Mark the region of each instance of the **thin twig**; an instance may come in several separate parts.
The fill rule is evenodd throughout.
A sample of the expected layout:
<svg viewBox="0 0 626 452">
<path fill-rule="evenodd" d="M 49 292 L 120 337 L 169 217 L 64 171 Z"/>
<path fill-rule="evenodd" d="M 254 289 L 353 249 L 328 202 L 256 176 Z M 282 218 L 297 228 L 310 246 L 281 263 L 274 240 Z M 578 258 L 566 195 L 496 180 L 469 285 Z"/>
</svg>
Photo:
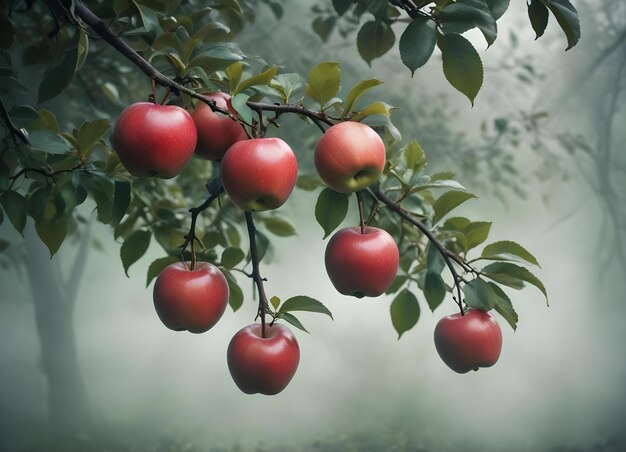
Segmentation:
<svg viewBox="0 0 626 452">
<path fill-rule="evenodd" d="M 0 114 L 4 123 L 9 131 L 10 131 L 14 141 L 17 145 L 17 138 L 23 143 L 27 145 L 31 145 L 25 130 L 18 127 L 12 120 L 7 110 L 1 97 L 0 98 Z"/>
<path fill-rule="evenodd" d="M 256 229 L 251 211 L 245 211 L 245 216 L 250 244 L 250 253 L 253 270 L 252 273 L 252 278 L 257 288 L 259 298 L 258 315 L 261 321 L 262 337 L 266 338 L 265 331 L 266 327 L 265 314 L 269 310 L 269 306 L 263 283 L 264 279 L 260 273 L 258 251 L 256 241 Z"/>
</svg>

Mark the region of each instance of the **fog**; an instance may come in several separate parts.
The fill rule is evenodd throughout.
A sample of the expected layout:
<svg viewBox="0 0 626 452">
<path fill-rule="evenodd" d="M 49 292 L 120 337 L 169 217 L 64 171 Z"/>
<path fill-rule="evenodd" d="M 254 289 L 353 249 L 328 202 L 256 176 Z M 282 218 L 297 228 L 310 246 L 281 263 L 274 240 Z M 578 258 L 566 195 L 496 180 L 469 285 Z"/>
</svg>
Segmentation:
<svg viewBox="0 0 626 452">
<path fill-rule="evenodd" d="M 467 203 L 462 213 L 471 218 L 493 221 L 491 240 L 513 239 L 534 253 L 542 267 L 536 270 L 549 292 L 549 308 L 539 290 L 508 291 L 521 320 L 515 333 L 501 320 L 504 337 L 502 355 L 494 367 L 458 376 L 441 362 L 433 345 L 433 330 L 438 319 L 456 310 L 450 298 L 433 314 L 418 293 L 423 312 L 416 327 L 398 340 L 389 316 L 390 297 L 355 299 L 337 294 L 328 280 L 323 266 L 324 236 L 313 215 L 314 194 L 297 190 L 282 209 L 298 229 L 297 237 L 276 239 L 273 259 L 262 266 L 268 294 L 285 298 L 306 294 L 323 302 L 333 313 L 335 319 L 304 313 L 299 318 L 312 334 L 296 331 L 302 354 L 297 374 L 284 392 L 272 397 L 243 395 L 231 380 L 226 363 L 226 349 L 234 332 L 253 321 L 256 309 L 250 280 L 239 279 L 247 299 L 236 313 L 229 308 L 216 326 L 202 335 L 169 331 L 160 323 L 152 303 L 152 286 L 145 288 L 145 273 L 150 262 L 164 253 L 155 244 L 125 277 L 109 227 L 94 223 L 92 235 L 105 245 L 103 250 L 91 249 L 81 278 L 73 317 L 79 363 L 96 423 L 103 437 L 93 438 L 78 432 L 80 450 L 116 450 L 115 443 L 135 445 L 131 450 L 470 450 L 482 451 L 623 450 L 626 440 L 622 431 L 626 404 L 626 362 L 622 348 L 626 341 L 623 267 L 608 254 L 615 248 L 615 234 L 606 226 L 609 207 L 590 181 L 591 169 L 563 152 L 558 163 L 570 178 L 540 179 L 536 175 L 545 163 L 542 154 L 521 148 L 516 157 L 521 176 L 527 180 L 527 198 L 508 193 L 505 202 L 492 189 L 464 184 L 481 198 Z M 437 59 L 411 81 L 393 53 L 374 63 L 372 68 L 355 60 L 345 72 L 363 79 L 374 74 L 399 87 L 431 88 L 453 103 L 456 125 L 472 137 L 482 119 L 491 120 L 503 111 L 534 107 L 551 112 L 550 127 L 588 132 L 594 126 L 576 109 L 559 108 L 559 92 L 549 88 L 564 77 L 564 69 L 594 59 L 584 44 L 562 55 L 566 43 L 551 20 L 548 36 L 533 42 L 522 1 L 515 12 L 500 25 L 500 40 L 485 54 L 486 80 L 474 110 L 444 82 Z M 17 265 L 0 273 L 0 450 L 67 450 L 45 443 L 46 384 L 40 369 L 40 349 L 28 280 Z M 519 30 L 522 51 L 539 61 L 547 74 L 542 84 L 508 92 L 511 83 L 505 71 L 497 67 L 507 47 L 497 48 L 511 30 Z M 65 243 L 55 260 L 67 276 L 76 252 L 76 244 Z M 338 40 L 323 50 L 331 60 L 341 58 L 343 46 Z M 602 97 L 605 86 L 593 86 L 570 95 Z M 297 12 L 288 12 L 285 21 L 296 20 Z M 453 169 L 433 155 L 434 164 Z M 355 208 L 345 224 L 355 223 Z M 621 119 L 626 101 L 620 97 Z"/>
</svg>

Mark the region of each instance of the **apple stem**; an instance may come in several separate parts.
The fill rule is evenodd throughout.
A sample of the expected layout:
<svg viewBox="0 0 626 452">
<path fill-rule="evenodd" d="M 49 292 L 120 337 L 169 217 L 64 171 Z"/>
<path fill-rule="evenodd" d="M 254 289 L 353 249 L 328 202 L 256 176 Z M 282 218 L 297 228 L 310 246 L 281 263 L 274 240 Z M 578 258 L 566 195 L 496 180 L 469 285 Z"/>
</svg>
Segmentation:
<svg viewBox="0 0 626 452">
<path fill-rule="evenodd" d="M 363 202 L 361 190 L 356 192 L 357 201 L 359 212 L 360 222 L 361 234 L 365 234 L 365 224 Z"/>
<path fill-rule="evenodd" d="M 191 254 L 190 270 L 194 269 L 196 261 L 195 245 L 195 241 L 199 240 L 195 234 L 197 219 L 200 214 L 210 206 L 215 199 L 219 199 L 219 197 L 224 191 L 223 187 L 219 179 L 219 175 L 215 176 L 217 180 L 217 184 L 213 178 L 206 186 L 212 188 L 206 200 L 198 206 L 190 208 L 189 211 L 191 214 L 191 225 L 188 234 L 184 236 L 185 242 L 180 246 L 182 259 L 185 263 L 186 261 L 184 254 L 188 246 Z"/>
<path fill-rule="evenodd" d="M 259 299 L 258 312 L 257 316 L 260 317 L 261 324 L 262 338 L 266 337 L 265 331 L 266 327 L 265 315 L 269 306 L 263 283 L 264 280 L 260 273 L 258 251 L 256 241 L 256 230 L 252 213 L 251 211 L 244 211 L 250 244 L 250 253 L 253 270 L 252 271 L 252 277 L 257 288 Z"/>
<path fill-rule="evenodd" d="M 151 80 L 151 92 L 149 96 L 149 101 L 152 103 L 156 103 L 156 83 L 153 77 Z"/>
<path fill-rule="evenodd" d="M 370 187 L 370 191 L 372 195 L 401 217 L 403 219 L 418 228 L 427 238 L 433 246 L 435 246 L 443 258 L 452 275 L 457 292 L 457 297 L 452 297 L 458 306 L 462 317 L 464 314 L 462 292 L 460 284 L 462 279 L 458 274 L 453 264 L 448 251 L 442 243 L 437 239 L 426 225 L 419 220 L 408 213 L 401 207 L 384 193 L 379 187 Z"/>
<path fill-rule="evenodd" d="M 165 94 L 160 104 L 163 105 L 165 105 L 169 98 L 171 94 L 171 90 L 168 89 Z"/>
</svg>

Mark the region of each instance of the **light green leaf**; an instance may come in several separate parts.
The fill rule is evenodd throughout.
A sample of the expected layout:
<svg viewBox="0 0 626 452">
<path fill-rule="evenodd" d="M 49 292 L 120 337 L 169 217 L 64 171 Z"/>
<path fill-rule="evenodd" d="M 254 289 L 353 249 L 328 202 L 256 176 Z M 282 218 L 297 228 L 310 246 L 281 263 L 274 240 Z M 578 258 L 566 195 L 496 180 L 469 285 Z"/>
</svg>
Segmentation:
<svg viewBox="0 0 626 452">
<path fill-rule="evenodd" d="M 517 243 L 512 241 L 499 241 L 488 245 L 484 249 L 480 257 L 490 258 L 496 260 L 500 259 L 505 260 L 520 260 L 534 265 L 539 266 L 537 259 L 523 247 Z"/>
<path fill-rule="evenodd" d="M 507 262 L 496 262 L 484 267 L 481 271 L 484 276 L 495 281 L 513 288 L 521 288 L 519 283 L 526 282 L 538 288 L 544 295 L 547 302 L 548 300 L 547 292 L 542 282 L 526 268 Z"/>
<path fill-rule="evenodd" d="M 434 50 L 436 43 L 436 36 L 437 34 L 434 23 L 428 17 L 421 17 L 414 18 L 404 31 L 401 36 L 399 44 L 400 56 L 403 63 L 411 72 L 412 77 L 416 69 L 424 65 L 430 58 Z"/>
<path fill-rule="evenodd" d="M 126 276 L 128 277 L 128 270 L 130 266 L 142 257 L 148 249 L 151 238 L 151 232 L 143 230 L 136 230 L 124 241 L 121 247 L 120 254 Z"/>
<path fill-rule="evenodd" d="M 427 159 L 424 151 L 416 140 L 413 140 L 403 149 L 402 154 L 407 168 L 417 172 L 421 171 L 427 164 Z"/>
<path fill-rule="evenodd" d="M 280 298 L 276 296 L 272 296 L 270 299 L 270 302 L 276 312 L 281 302 Z"/>
<path fill-rule="evenodd" d="M 234 267 L 238 264 L 245 258 L 245 254 L 240 248 L 234 247 L 226 247 L 222 253 L 220 263 L 224 267 L 229 268 L 229 269 Z"/>
<path fill-rule="evenodd" d="M 333 317 L 331 311 L 326 308 L 322 303 L 315 299 L 307 296 L 294 296 L 283 302 L 283 303 L 278 312 L 280 314 L 296 311 L 304 311 L 317 313 L 321 313 L 327 315 L 332 319 Z"/>
<path fill-rule="evenodd" d="M 448 191 L 440 196 L 435 202 L 433 206 L 434 211 L 433 224 L 435 224 L 448 213 L 466 201 L 470 199 L 476 198 L 476 196 L 470 193 L 462 191 Z"/>
<path fill-rule="evenodd" d="M 241 93 L 246 89 L 258 85 L 268 85 L 277 74 L 277 68 L 273 66 L 261 73 L 253 76 L 242 81 L 238 84 L 233 94 Z"/>
<path fill-rule="evenodd" d="M 442 53 L 443 67 L 444 75 L 451 85 L 462 93 L 467 96 L 473 106 L 475 98 L 481 88 L 483 80 L 483 66 L 480 58 L 477 52 L 469 41 L 462 36 L 457 34 L 448 34 L 444 35 L 439 35 L 437 39 L 437 44 Z"/>
<path fill-rule="evenodd" d="M 148 287 L 154 278 L 155 278 L 168 266 L 175 263 L 180 261 L 180 259 L 176 257 L 172 256 L 167 256 L 165 257 L 159 258 L 153 261 L 148 268 L 146 282 L 146 287 Z"/>
<path fill-rule="evenodd" d="M 362 58 L 370 65 L 372 60 L 383 55 L 392 48 L 395 42 L 395 35 L 393 31 L 387 23 L 380 21 L 369 21 L 362 26 L 357 35 L 357 48 Z"/>
<path fill-rule="evenodd" d="M 102 139 L 110 127 L 110 122 L 106 119 L 101 119 L 83 123 L 83 124 L 78 131 L 77 138 L 81 155 L 86 156 L 96 143 Z"/>
<path fill-rule="evenodd" d="M 230 92 L 232 93 L 240 82 L 241 78 L 243 74 L 243 65 L 239 60 L 229 66 L 225 70 L 225 74 L 228 79 L 230 87 Z"/>
<path fill-rule="evenodd" d="M 287 237 L 291 236 L 296 235 L 296 231 L 294 226 L 288 221 L 286 219 L 274 216 L 269 217 L 262 217 L 261 219 L 268 231 L 278 236 L 283 237 Z"/>
<path fill-rule="evenodd" d="M 338 94 L 340 86 L 340 68 L 338 63 L 334 62 L 322 62 L 314 67 L 309 74 L 307 83 L 305 90 L 308 96 L 320 103 L 320 106 L 324 106 L 327 102 Z"/>
<path fill-rule="evenodd" d="M 420 309 L 418 301 L 414 294 L 407 289 L 403 289 L 393 300 L 390 307 L 390 311 L 392 323 L 398 335 L 399 340 L 404 333 L 415 326 L 419 319 L 420 313 Z"/>
<path fill-rule="evenodd" d="M 467 226 L 464 232 L 467 239 L 466 244 L 466 252 L 474 248 L 484 242 L 487 238 L 490 232 L 491 222 L 473 222 Z"/>
<path fill-rule="evenodd" d="M 294 95 L 304 87 L 304 81 L 300 75 L 296 73 L 290 73 L 288 74 L 279 74 L 270 82 L 269 86 L 273 89 L 279 92 L 285 104 L 288 104 Z"/>
<path fill-rule="evenodd" d="M 392 110 L 397 108 L 381 101 L 377 101 L 358 111 L 352 119 L 354 121 L 358 122 L 368 116 L 373 115 L 381 115 L 386 117 L 390 116 Z"/>
<path fill-rule="evenodd" d="M 322 191 L 318 197 L 315 208 L 315 216 L 318 223 L 324 230 L 324 239 L 330 235 L 343 221 L 347 214 L 349 203 L 349 195 L 337 192 L 327 187 Z"/>
<path fill-rule="evenodd" d="M 352 111 L 352 108 L 358 99 L 368 90 L 383 83 L 384 82 L 376 78 L 364 80 L 358 82 L 351 88 L 346 98 L 344 107 L 343 116 L 345 116 Z"/>
</svg>

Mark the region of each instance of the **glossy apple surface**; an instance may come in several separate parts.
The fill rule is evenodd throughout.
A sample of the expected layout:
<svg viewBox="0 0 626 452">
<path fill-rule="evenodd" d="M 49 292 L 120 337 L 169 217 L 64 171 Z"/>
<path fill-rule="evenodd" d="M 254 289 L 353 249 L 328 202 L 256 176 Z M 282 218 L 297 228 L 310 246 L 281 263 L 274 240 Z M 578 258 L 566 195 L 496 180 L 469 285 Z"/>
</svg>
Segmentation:
<svg viewBox="0 0 626 452">
<path fill-rule="evenodd" d="M 458 313 L 444 317 L 437 323 L 434 333 L 435 346 L 441 358 L 448 367 L 459 373 L 466 373 L 471 370 L 477 370 L 481 367 L 489 367 L 495 364 L 500 356 L 502 345 L 502 335 L 501 330 L 496 320 L 490 313 L 476 309 L 470 309 L 462 316 Z"/>
<path fill-rule="evenodd" d="M 327 185 L 338 192 L 354 192 L 362 189 L 374 183 L 381 176 L 386 160 L 386 155 L 384 143 L 378 134 L 369 126 L 356 122 L 346 121 L 332 126 L 324 134 L 316 146 L 314 157 L 314 161 L 318 174 Z"/>
<path fill-rule="evenodd" d="M 259 138 L 236 142 L 228 149 L 221 162 L 221 172 L 224 189 L 234 203 L 243 210 L 260 211 L 278 208 L 286 202 L 294 187 L 297 179 L 298 167 L 297 160 L 289 145 L 279 138 Z"/>
<path fill-rule="evenodd" d="M 131 175 L 138 177 L 155 176 L 167 179 L 174 177 L 183 169 L 192 157 L 196 145 L 197 137 L 196 128 L 192 119 L 188 112 L 178 106 L 160 105 L 147 102 L 139 102 L 128 106 L 120 115 L 115 125 L 113 136 L 114 146 L 122 164 Z"/>
<path fill-rule="evenodd" d="M 253 324 L 245 327 L 235 334 L 228 347 L 227 354 L 227 359 L 229 370 L 234 381 L 241 391 L 247 394 L 261 393 L 267 395 L 275 395 L 282 391 L 292 379 L 297 369 L 300 356 L 300 350 L 295 337 L 288 328 L 276 323 L 272 326 L 266 325 L 266 337 L 261 336 L 261 324 Z"/>
<path fill-rule="evenodd" d="M 220 113 L 213 112 L 209 106 L 203 102 L 199 101 L 191 114 L 197 130 L 198 137 L 195 152 L 198 157 L 209 160 L 217 160 L 221 159 L 230 146 L 238 141 L 246 140 L 248 137 L 242 125 L 229 117 Z M 229 95 L 221 92 L 216 92 L 205 95 L 210 99 L 214 100 L 217 106 L 223 109 L 228 110 L 231 114 L 236 115 L 236 111 L 232 108 Z"/>
<path fill-rule="evenodd" d="M 228 303 L 229 295 L 229 288 L 225 277 L 217 267 L 207 262 L 196 262 L 193 270 L 189 270 L 187 264 L 181 262 L 168 265 L 157 277 L 153 291 L 153 300 L 156 311 L 163 324 L 169 328 L 178 331 L 187 330 L 193 333 L 201 333 L 207 331 L 216 324 L 223 314 Z"/>
<path fill-rule="evenodd" d="M 364 296 L 375 297 L 384 293 L 395 277 L 398 270 L 399 260 L 399 254 L 397 246 L 393 238 L 385 230 L 374 227 L 365 227 L 363 234 L 360 227 L 351 227 L 339 230 L 331 238 L 326 248 L 325 257 L 326 270 L 333 285 L 342 294 L 355 296 L 359 298 Z"/>
</svg>

